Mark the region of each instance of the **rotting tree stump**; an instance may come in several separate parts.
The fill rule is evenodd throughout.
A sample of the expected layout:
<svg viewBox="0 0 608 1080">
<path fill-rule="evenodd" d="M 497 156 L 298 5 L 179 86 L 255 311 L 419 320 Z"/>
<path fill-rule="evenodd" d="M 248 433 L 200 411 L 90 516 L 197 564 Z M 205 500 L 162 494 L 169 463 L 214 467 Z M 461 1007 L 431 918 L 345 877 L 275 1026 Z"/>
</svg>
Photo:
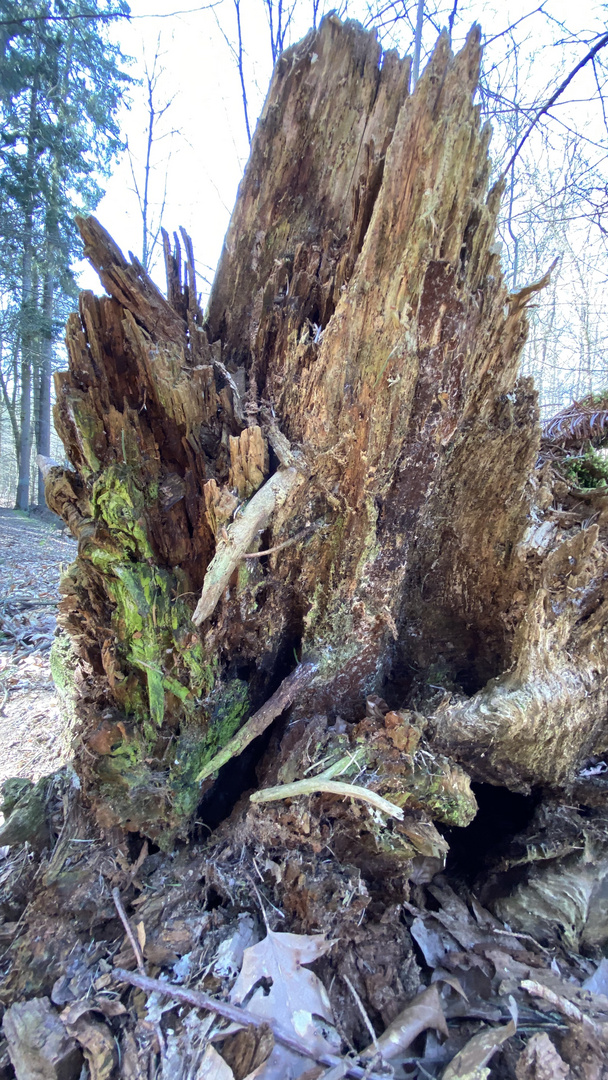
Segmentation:
<svg viewBox="0 0 608 1080">
<path fill-rule="evenodd" d="M 481 56 L 477 27 L 455 58 L 444 34 L 413 94 L 409 95 L 409 61 L 381 51 L 373 35 L 331 16 L 278 61 L 227 235 L 206 315 L 198 308 L 192 246 L 164 241 L 169 293 L 165 300 L 133 256 L 129 262 L 94 218 L 78 221 L 86 253 L 109 295 L 83 294 L 67 329 L 70 370 L 57 376 L 56 421 L 71 467 L 46 474 L 47 501 L 79 539 L 79 557 L 63 578 L 61 618 L 76 651 L 76 766 L 99 821 L 143 832 L 164 846 L 189 828 L 201 799 L 217 821 L 246 787 L 295 782 L 290 821 L 272 806 L 252 808 L 278 835 L 313 836 L 323 814 L 333 817 L 333 852 L 352 861 L 441 855 L 446 847 L 431 821 L 465 825 L 476 812 L 469 777 L 528 791 L 534 786 L 568 792 L 583 761 L 607 746 L 606 548 L 602 544 L 608 501 L 603 491 L 582 493 L 538 461 L 540 433 L 533 382 L 517 377 L 532 287 L 510 296 L 503 280 L 494 232 L 503 187 L 488 189 L 490 132 L 473 101 Z M 334 789 L 355 782 L 395 803 L 394 827 L 383 831 L 383 817 Z M 305 779 L 316 796 L 297 801 Z"/>
</svg>

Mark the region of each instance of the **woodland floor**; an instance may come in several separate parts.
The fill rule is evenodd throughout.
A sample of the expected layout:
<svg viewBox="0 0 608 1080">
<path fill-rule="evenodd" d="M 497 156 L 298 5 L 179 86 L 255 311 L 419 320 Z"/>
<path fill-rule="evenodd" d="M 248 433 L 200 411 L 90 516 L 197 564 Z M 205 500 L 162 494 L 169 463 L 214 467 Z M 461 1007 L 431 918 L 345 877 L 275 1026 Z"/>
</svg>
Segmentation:
<svg viewBox="0 0 608 1080">
<path fill-rule="evenodd" d="M 2 507 L 0 511 L 0 747 L 0 785 L 8 776 L 20 776 L 34 781 L 64 765 L 65 753 L 61 737 L 63 721 L 60 703 L 52 681 L 49 657 L 55 626 L 55 605 L 59 598 L 58 587 L 61 566 L 69 564 L 76 555 L 76 542 L 54 523 Z"/>
<path fill-rule="evenodd" d="M 370 1076 L 378 1080 L 483 1080 L 608 1080 L 608 961 L 597 944 L 584 956 L 555 929 L 537 936 L 515 932 L 480 903 L 484 883 L 502 844 L 526 825 L 534 834 L 519 841 L 547 865 L 548 848 L 537 842 L 555 813 L 523 799 L 478 785 L 479 814 L 470 828 L 450 831 L 451 861 L 443 874 L 418 871 L 409 882 L 363 872 L 307 839 L 311 816 L 303 803 L 301 843 L 295 848 L 281 842 L 298 815 L 297 802 L 277 817 L 248 809 L 246 797 L 209 838 L 195 837 L 164 854 L 140 836 L 101 830 L 80 800 L 71 770 L 58 771 L 66 760 L 60 702 L 52 684 L 50 663 L 60 567 L 72 561 L 77 546 L 51 522 L 0 509 L 0 784 L 9 776 L 44 780 L 45 846 L 16 843 L 0 848 L 0 1016 L 0 1080 L 60 1075 L 68 1080 L 194 1080 L 284 1080 L 288 1077 Z M 297 1039 L 307 1052 L 300 1057 L 276 1040 L 266 1026 L 233 1034 L 214 1013 L 244 999 L 249 1013 L 241 1023 L 266 1021 Z M 549 866 L 567 883 L 592 874 L 594 859 L 590 848 L 584 865 L 571 867 L 573 846 L 564 843 Z M 218 1009 L 201 1008 L 200 991 L 212 995 Z M 304 999 L 312 1016 L 303 1035 L 300 1029 Z M 372 1023 L 379 1041 L 367 1051 Z M 575 808 L 566 808 L 573 816 L 572 829 L 581 826 Z M 321 1057 L 338 1071 L 312 1063 Z M 127 910 L 132 945 L 124 934 Z M 322 819 L 331 820 L 332 804 L 327 804 Z M 316 975 L 300 965 L 315 961 Z M 37 1072 L 41 1054 L 47 1071 Z"/>
</svg>

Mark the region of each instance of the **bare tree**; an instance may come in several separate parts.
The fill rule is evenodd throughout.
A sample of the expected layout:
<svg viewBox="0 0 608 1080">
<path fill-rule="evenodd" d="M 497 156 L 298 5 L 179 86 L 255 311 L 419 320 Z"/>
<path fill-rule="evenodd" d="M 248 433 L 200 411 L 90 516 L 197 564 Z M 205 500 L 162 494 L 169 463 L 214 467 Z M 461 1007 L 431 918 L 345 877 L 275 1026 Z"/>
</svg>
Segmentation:
<svg viewBox="0 0 608 1080">
<path fill-rule="evenodd" d="M 160 240 L 163 215 L 166 203 L 169 171 L 172 154 L 171 148 L 164 156 L 157 157 L 155 153 L 161 143 L 172 140 L 178 131 L 162 123 L 174 102 L 176 95 L 167 98 L 160 95 L 165 70 L 162 65 L 161 38 L 159 33 L 151 64 L 144 53 L 144 75 L 143 80 L 146 102 L 147 118 L 143 159 L 141 167 L 132 145 L 127 145 L 134 190 L 138 201 L 142 224 L 141 264 L 148 273 L 154 265 L 156 250 Z M 153 192 L 157 171 L 161 176 L 158 196 L 154 199 Z"/>
</svg>

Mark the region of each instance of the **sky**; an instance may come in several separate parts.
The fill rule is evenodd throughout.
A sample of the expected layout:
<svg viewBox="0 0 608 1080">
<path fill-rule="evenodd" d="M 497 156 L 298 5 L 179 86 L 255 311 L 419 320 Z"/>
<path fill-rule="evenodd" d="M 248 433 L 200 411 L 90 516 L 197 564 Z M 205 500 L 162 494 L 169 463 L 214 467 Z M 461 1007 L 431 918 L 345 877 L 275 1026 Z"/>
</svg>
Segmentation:
<svg viewBox="0 0 608 1080">
<path fill-rule="evenodd" d="M 111 33 L 124 52 L 134 58 L 129 72 L 135 77 L 143 75 L 144 61 L 151 65 L 157 50 L 163 71 L 157 84 L 156 107 L 172 102 L 159 123 L 159 138 L 153 149 L 152 195 L 157 211 L 167 184 L 163 224 L 170 233 L 182 225 L 192 237 L 203 297 L 208 290 L 204 277 L 211 281 L 248 153 L 238 71 L 225 38 L 237 42 L 233 0 L 221 0 L 211 8 L 196 8 L 188 13 L 172 14 L 191 7 L 187 0 L 132 0 L 132 21 L 114 23 Z M 95 214 L 125 252 L 131 250 L 141 258 L 141 219 L 132 175 L 142 185 L 147 115 L 144 86 L 133 86 L 119 120 L 130 150 L 117 164 Z M 588 30 L 590 36 L 605 28 L 607 6 L 588 0 L 578 0 L 574 10 L 569 0 L 549 0 L 542 6 L 550 21 L 540 13 L 525 19 L 515 33 L 525 40 L 521 73 L 529 99 L 541 96 L 554 81 L 563 52 L 570 68 L 585 51 L 563 45 L 535 56 L 545 39 L 566 37 L 556 21 L 565 20 L 572 31 Z M 245 66 L 252 127 L 263 103 L 272 69 L 269 33 L 262 0 L 241 0 Z M 471 23 L 478 19 L 486 33 L 497 34 L 510 24 L 533 11 L 537 0 L 513 0 L 506 4 L 461 0 L 459 21 L 455 22 L 455 47 L 460 46 Z M 579 119 L 594 78 L 590 69 L 582 73 L 569 90 L 560 114 L 565 120 Z M 309 29 L 310 0 L 301 0 L 291 40 L 297 40 Z M 96 275 L 84 263 L 79 284 L 100 291 Z M 601 119 L 595 110 L 585 121 L 602 138 Z M 425 32 L 425 48 L 431 49 L 437 33 L 430 25 Z M 366 0 L 351 0 L 351 10 L 365 12 Z M 153 272 L 159 284 L 163 281 L 162 258 Z M 504 51 L 504 39 L 490 47 Z M 402 40 L 406 48 L 409 44 L 407 29 Z M 446 0 L 446 13 L 453 5 Z"/>
</svg>

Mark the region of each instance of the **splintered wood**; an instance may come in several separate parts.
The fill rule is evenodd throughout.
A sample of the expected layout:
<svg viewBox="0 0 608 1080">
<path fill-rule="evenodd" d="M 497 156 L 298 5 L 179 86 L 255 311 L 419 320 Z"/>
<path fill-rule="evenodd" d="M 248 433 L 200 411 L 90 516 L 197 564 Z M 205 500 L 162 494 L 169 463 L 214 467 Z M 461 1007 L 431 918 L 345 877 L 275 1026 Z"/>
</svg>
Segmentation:
<svg viewBox="0 0 608 1080">
<path fill-rule="evenodd" d="M 554 519 L 547 547 L 530 546 L 530 528 L 541 528 L 554 498 L 551 478 L 532 483 L 540 440 L 535 390 L 517 371 L 527 329 L 526 307 L 540 283 L 510 296 L 503 279 L 495 237 L 502 187 L 490 185 L 489 132 L 473 102 L 481 59 L 478 27 L 455 58 L 444 33 L 411 96 L 408 61 L 381 50 L 373 35 L 332 15 L 278 60 L 220 259 L 205 319 L 197 304 L 193 249 L 186 234 L 164 242 L 169 296 L 164 298 L 135 259 L 127 260 L 94 218 L 79 221 L 86 252 L 110 296 L 84 294 L 68 325 L 69 370 L 57 377 L 56 421 L 71 467 L 48 472 L 48 500 L 80 539 L 78 559 L 63 581 L 62 622 L 75 641 L 81 665 L 79 773 L 99 817 L 163 840 L 188 829 L 202 792 L 213 802 L 211 765 L 297 666 L 313 660 L 317 671 L 289 705 L 289 726 L 258 767 L 265 786 L 305 779 L 290 758 L 295 737 L 320 717 L 337 731 L 361 721 L 370 693 L 385 692 L 394 708 L 413 708 L 426 740 L 411 756 L 388 737 L 381 710 L 373 733 L 376 794 L 416 807 L 428 826 L 440 812 L 459 825 L 475 812 L 467 775 L 525 790 L 538 783 L 564 789 L 588 756 L 605 749 L 604 718 L 608 705 L 604 517 L 587 530 L 581 517 Z"/>
</svg>

